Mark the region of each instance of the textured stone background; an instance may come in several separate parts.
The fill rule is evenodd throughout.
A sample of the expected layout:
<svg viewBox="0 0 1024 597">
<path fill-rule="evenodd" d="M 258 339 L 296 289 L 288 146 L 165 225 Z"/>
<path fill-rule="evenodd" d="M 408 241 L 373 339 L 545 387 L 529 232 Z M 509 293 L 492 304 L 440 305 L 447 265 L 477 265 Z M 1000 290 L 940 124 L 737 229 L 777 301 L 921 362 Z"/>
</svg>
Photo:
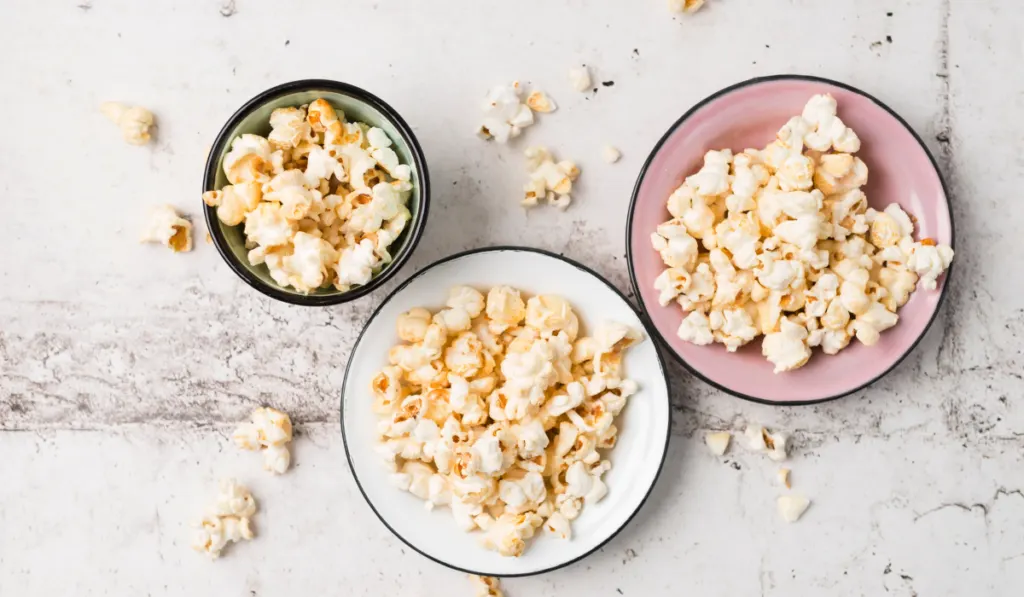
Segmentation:
<svg viewBox="0 0 1024 597">
<path fill-rule="evenodd" d="M 198 194 L 205 151 L 226 118 L 249 97 L 277 83 L 311 76 L 347 80 L 383 96 L 412 124 L 427 154 L 434 191 L 430 220 L 417 252 L 391 287 L 420 267 L 457 250 L 493 244 L 527 244 L 561 252 L 597 269 L 624 290 L 628 288 L 622 225 L 635 175 L 653 144 L 686 108 L 723 86 L 757 75 L 791 72 L 823 75 L 862 87 L 900 112 L 930 144 L 951 184 L 957 228 L 957 269 L 943 313 L 916 352 L 888 377 L 855 396 L 817 407 L 773 408 L 745 403 L 714 390 L 672 366 L 674 433 L 664 476 L 637 521 L 596 555 L 561 572 L 507 583 L 509 595 L 857 595 L 1013 595 L 1024 581 L 1024 409 L 1020 406 L 1024 312 L 1019 182 L 1024 174 L 1023 12 L 1016 0 L 865 0 L 860 2 L 715 0 L 693 18 L 672 18 L 659 0 L 475 2 L 328 2 L 74 0 L 9 4 L 0 23 L 3 143 L 0 160 L 0 588 L 13 595 L 268 595 L 334 592 L 374 595 L 469 595 L 465 580 L 408 550 L 371 516 L 346 469 L 337 422 L 342 370 L 358 331 L 386 290 L 354 305 L 308 310 L 275 303 L 238 282 L 204 238 Z M 724 462 L 705 453 L 700 430 L 741 427 L 749 420 L 794 433 L 793 481 L 815 501 L 799 525 L 782 526 L 774 514 L 774 466 L 739 451 Z M 212 565 L 187 549 L 187 524 L 210 498 L 217 478 L 232 474 L 251 484 L 261 500 L 260 537 Z M 546 89 L 562 106 L 509 147 L 484 146 L 472 136 L 479 99 L 489 86 L 516 77 Z M 288 410 L 299 425 L 294 474 L 271 480 L 226 441 L 232 424 L 261 402 Z M 523 176 L 521 148 L 536 142 L 579 161 L 584 173 L 571 210 L 522 212 L 516 201 Z M 197 221 L 196 250 L 186 256 L 135 243 L 147 207 L 173 202 Z M 159 116 L 158 142 L 148 148 L 127 147 L 96 107 L 106 99 L 146 105 Z M 596 80 L 616 83 L 588 96 L 570 91 L 565 71 L 581 61 L 591 65 Z M 625 159 L 609 167 L 599 158 L 603 143 L 617 144 Z"/>
</svg>

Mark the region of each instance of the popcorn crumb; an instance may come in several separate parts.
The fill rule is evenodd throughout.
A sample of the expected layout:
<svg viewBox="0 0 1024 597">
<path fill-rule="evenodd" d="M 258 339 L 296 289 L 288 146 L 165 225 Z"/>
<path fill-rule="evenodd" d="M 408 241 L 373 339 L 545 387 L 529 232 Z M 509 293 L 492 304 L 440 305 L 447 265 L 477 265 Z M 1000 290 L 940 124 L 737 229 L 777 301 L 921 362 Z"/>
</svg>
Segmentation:
<svg viewBox="0 0 1024 597">
<path fill-rule="evenodd" d="M 725 454 L 729 446 L 731 439 L 731 434 L 726 431 L 721 432 L 713 432 L 705 435 L 705 443 L 714 455 L 721 456 Z"/>
<path fill-rule="evenodd" d="M 790 477 L 790 469 L 786 468 L 780 468 L 777 473 L 777 477 L 779 484 L 787 488 L 791 488 Z"/>
<path fill-rule="evenodd" d="M 192 250 L 191 222 L 179 216 L 174 207 L 170 205 L 160 205 L 152 208 L 146 225 L 140 238 L 140 242 L 147 243 L 158 243 L 166 246 L 176 252 L 187 252 Z"/>
<path fill-rule="evenodd" d="M 773 434 L 763 427 L 758 425 L 750 425 L 744 431 L 744 435 L 747 439 L 749 450 L 756 452 L 765 453 L 771 460 L 780 461 L 787 459 L 787 442 L 788 438 L 785 434 L 779 433 Z"/>
<path fill-rule="evenodd" d="M 499 578 L 488 576 L 470 575 L 469 577 L 474 587 L 475 591 L 476 597 L 503 597 L 504 593 L 501 589 Z"/>
<path fill-rule="evenodd" d="M 610 145 L 606 145 L 602 151 L 602 156 L 605 161 L 610 164 L 618 161 L 621 157 L 621 152 L 616 148 Z"/>
<path fill-rule="evenodd" d="M 542 91 L 533 91 L 527 98 L 526 104 L 535 112 L 548 113 L 555 111 L 558 107 L 555 103 L 547 94 Z"/>
<path fill-rule="evenodd" d="M 706 0 L 668 0 L 669 9 L 674 12 L 693 13 L 700 9 L 704 4 Z"/>
<path fill-rule="evenodd" d="M 149 110 L 140 106 L 129 106 L 115 102 L 104 102 L 100 107 L 101 113 L 120 128 L 123 139 L 127 142 L 134 145 L 146 145 L 151 139 L 150 129 L 154 126 L 155 118 Z"/>
<path fill-rule="evenodd" d="M 208 244 L 212 244 L 213 240 L 211 235 L 208 231 L 205 235 L 205 242 Z"/>
<path fill-rule="evenodd" d="M 591 89 L 592 83 L 588 68 L 585 66 L 569 69 L 569 77 L 570 83 L 574 90 L 581 92 L 585 92 Z"/>
<path fill-rule="evenodd" d="M 809 506 L 810 500 L 803 495 L 795 494 L 780 496 L 777 501 L 777 506 L 780 517 L 789 524 L 797 521 L 802 516 Z"/>
</svg>

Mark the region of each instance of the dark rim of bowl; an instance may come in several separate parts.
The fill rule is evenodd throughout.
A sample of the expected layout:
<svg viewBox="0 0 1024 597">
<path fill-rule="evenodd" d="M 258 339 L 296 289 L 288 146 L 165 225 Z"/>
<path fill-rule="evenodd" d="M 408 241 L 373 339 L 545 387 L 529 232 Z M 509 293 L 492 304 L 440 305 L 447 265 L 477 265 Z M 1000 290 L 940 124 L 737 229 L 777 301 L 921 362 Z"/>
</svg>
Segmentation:
<svg viewBox="0 0 1024 597">
<path fill-rule="evenodd" d="M 787 402 L 779 402 L 747 395 L 724 386 L 707 378 L 675 351 L 654 324 L 642 296 L 633 265 L 632 241 L 633 221 L 638 195 L 650 165 L 665 143 L 679 127 L 695 113 L 714 101 L 730 93 L 743 88 L 769 82 L 784 80 L 801 80 L 831 85 L 863 96 L 891 115 L 911 134 L 930 161 L 941 185 L 949 214 L 951 239 L 950 247 L 955 249 L 955 225 L 949 190 L 945 179 L 934 157 L 916 131 L 897 113 L 877 98 L 853 86 L 826 78 L 808 75 L 781 74 L 754 78 L 732 85 L 710 95 L 692 107 L 672 125 L 656 144 L 641 169 L 633 190 L 626 222 L 626 256 L 630 282 L 643 317 L 649 328 L 654 330 L 654 335 L 679 364 L 700 380 L 723 392 L 748 401 L 773 406 L 795 406 L 821 404 L 853 394 L 873 384 L 896 368 L 918 345 L 930 329 L 943 305 L 953 270 L 953 263 L 946 271 L 938 302 L 927 324 L 908 349 L 883 372 L 870 380 L 854 388 L 829 396 L 817 399 Z"/>
<path fill-rule="evenodd" d="M 418 213 L 404 233 L 409 235 L 407 243 L 402 252 L 367 284 L 344 292 L 318 295 L 304 295 L 292 293 L 266 283 L 239 262 L 228 246 L 220 227 L 215 208 L 202 204 L 208 230 L 220 255 L 232 270 L 251 287 L 272 298 L 291 304 L 306 306 L 328 306 L 342 304 L 362 297 L 374 291 L 397 273 L 412 255 L 424 231 L 429 209 L 429 175 L 424 154 L 413 131 L 401 116 L 384 101 L 366 90 L 346 83 L 322 79 L 305 79 L 278 85 L 260 93 L 248 101 L 231 116 L 218 134 L 208 156 L 203 179 L 203 192 L 213 190 L 224 147 L 231 141 L 228 137 L 233 129 L 250 113 L 265 103 L 282 95 L 301 91 L 324 90 L 336 92 L 351 96 L 373 107 L 394 125 L 410 148 L 418 177 L 417 187 Z"/>
<path fill-rule="evenodd" d="M 479 253 L 508 251 L 536 253 L 562 261 L 592 276 L 618 295 L 637 317 L 649 337 L 654 338 L 651 325 L 643 315 L 620 290 L 595 271 L 584 265 L 562 255 L 537 248 L 514 246 L 491 246 L 464 251 L 445 257 L 419 270 L 389 294 L 376 309 L 367 321 L 353 346 L 351 354 L 355 355 L 366 331 L 382 310 L 395 296 L 415 280 L 435 267 L 456 259 Z M 637 515 L 649 498 L 661 475 L 667 456 L 672 424 L 671 386 L 664 359 L 655 341 L 654 349 L 661 373 L 665 380 L 668 423 L 661 459 L 656 473 L 647 491 L 635 509 L 615 531 L 597 545 L 582 555 L 551 567 L 529 572 L 499 575 L 504 578 L 532 576 L 549 572 L 571 565 L 591 555 L 617 536 Z M 470 570 L 439 559 L 423 551 L 396 531 L 377 510 L 362 486 L 356 473 L 348 446 L 345 421 L 345 396 L 353 359 L 350 355 L 344 376 L 340 404 L 340 424 L 345 451 L 350 470 L 360 492 L 368 505 L 384 526 L 410 548 L 432 561 L 452 569 L 466 573 L 484 576 L 496 575 Z"/>
</svg>

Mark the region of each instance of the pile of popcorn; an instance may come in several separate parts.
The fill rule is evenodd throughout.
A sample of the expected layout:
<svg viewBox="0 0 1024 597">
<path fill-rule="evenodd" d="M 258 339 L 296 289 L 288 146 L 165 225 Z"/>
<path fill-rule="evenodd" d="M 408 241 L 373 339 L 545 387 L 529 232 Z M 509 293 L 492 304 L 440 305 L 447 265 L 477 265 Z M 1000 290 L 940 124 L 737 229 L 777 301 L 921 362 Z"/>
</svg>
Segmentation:
<svg viewBox="0 0 1024 597">
<path fill-rule="evenodd" d="M 518 290 L 505 286 L 493 287 L 486 296 L 471 287 L 453 287 L 445 308 L 434 313 L 419 307 L 400 315 L 396 327 L 402 342 L 389 351 L 390 364 L 372 379 L 373 409 L 380 417 L 378 451 L 391 471 L 393 484 L 426 501 L 426 507 L 449 506 L 458 526 L 466 531 L 483 530 L 482 545 L 505 556 L 520 556 L 539 527 L 558 537 L 571 538 L 570 522 L 579 515 L 583 505 L 598 501 L 608 492 L 601 476 L 612 467 L 599 451 L 613 447 L 618 437 L 614 419 L 638 388 L 635 382 L 624 377 L 623 352 L 642 338 L 639 333 L 620 323 L 598 325 L 592 336 L 580 336 L 580 322 L 567 301 L 555 295 L 537 295 L 526 300 Z"/>
<path fill-rule="evenodd" d="M 800 115 L 792 118 L 764 150 L 748 149 L 735 155 L 729 150 L 707 152 L 702 169 L 688 178 L 667 200 L 672 219 L 658 226 L 650 239 L 667 267 L 654 281 L 661 306 L 676 301 L 687 314 L 678 331 L 679 338 L 702 346 L 718 341 L 733 352 L 763 333 L 762 351 L 778 373 L 804 366 L 816 346 L 831 356 L 846 347 L 854 336 L 868 347 L 878 342 L 880 333 L 898 323 L 897 309 L 906 303 L 919 281 L 926 289 L 935 290 L 937 278 L 949 267 L 954 251 L 930 238 L 914 241 L 914 220 L 894 202 L 882 212 L 869 208 L 862 187 L 868 181 L 868 167 L 855 154 L 860 148 L 860 138 L 837 117 L 837 101 L 830 95 L 813 96 Z"/>
<path fill-rule="evenodd" d="M 368 283 L 375 272 L 392 260 L 388 250 L 412 217 L 406 205 L 411 189 L 411 167 L 400 162 L 385 131 L 359 122 L 345 122 L 345 115 L 320 98 L 307 106 L 274 109 L 270 117 L 271 133 L 266 137 L 246 133 L 236 138 L 222 162 L 230 186 L 203 194 L 204 203 L 217 208 L 218 219 L 230 226 L 243 224 L 250 265 L 265 264 L 276 284 L 305 293 L 330 285 L 342 291 Z"/>
<path fill-rule="evenodd" d="M 192 546 L 195 550 L 206 554 L 212 559 L 217 559 L 228 543 L 254 539 L 254 534 L 251 527 L 251 517 L 256 513 L 256 503 L 249 490 L 232 479 L 221 481 L 219 494 L 213 508 L 195 525 L 196 530 Z"/>
<path fill-rule="evenodd" d="M 264 469 L 276 474 L 283 474 L 289 468 L 291 457 L 287 444 L 292 440 L 292 425 L 288 415 L 275 409 L 267 407 L 262 407 L 254 410 L 250 421 L 241 423 L 232 436 L 237 446 L 242 449 L 262 452 L 264 459 Z"/>
</svg>

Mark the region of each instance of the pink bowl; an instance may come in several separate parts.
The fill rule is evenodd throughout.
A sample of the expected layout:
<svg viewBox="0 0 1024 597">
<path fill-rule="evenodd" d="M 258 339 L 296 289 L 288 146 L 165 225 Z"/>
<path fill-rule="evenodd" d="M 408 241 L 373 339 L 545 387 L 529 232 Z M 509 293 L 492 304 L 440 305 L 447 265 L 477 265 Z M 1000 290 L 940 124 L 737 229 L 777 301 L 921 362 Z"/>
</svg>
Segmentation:
<svg viewBox="0 0 1024 597">
<path fill-rule="evenodd" d="M 933 321 L 945 295 L 944 279 L 934 292 L 919 287 L 907 304 L 899 310 L 899 324 L 883 333 L 879 343 L 867 348 L 855 340 L 837 356 L 827 356 L 817 350 L 807 365 L 796 371 L 774 374 L 772 365 L 762 356 L 760 337 L 736 353 L 728 353 L 722 345 L 696 346 L 678 338 L 676 331 L 685 314 L 676 303 L 661 307 L 652 283 L 665 266 L 649 242 L 658 224 L 670 218 L 665 202 L 686 176 L 700 169 L 704 153 L 710 149 L 765 147 L 790 117 L 799 113 L 813 94 L 830 93 L 838 100 L 840 116 L 862 138 L 862 149 L 858 154 L 870 168 L 869 184 L 864 188 L 871 206 L 879 209 L 895 201 L 918 220 L 917 238 L 929 237 L 953 246 L 954 228 L 945 185 L 934 160 L 918 136 L 901 117 L 872 96 L 841 83 L 808 76 L 781 75 L 750 80 L 725 89 L 705 99 L 679 119 L 657 144 L 641 171 L 633 195 L 627 223 L 627 255 L 632 283 L 640 304 L 660 338 L 687 369 L 711 385 L 736 396 L 754 401 L 782 404 L 808 404 L 838 398 L 861 389 L 885 375 L 913 350 Z"/>
</svg>

